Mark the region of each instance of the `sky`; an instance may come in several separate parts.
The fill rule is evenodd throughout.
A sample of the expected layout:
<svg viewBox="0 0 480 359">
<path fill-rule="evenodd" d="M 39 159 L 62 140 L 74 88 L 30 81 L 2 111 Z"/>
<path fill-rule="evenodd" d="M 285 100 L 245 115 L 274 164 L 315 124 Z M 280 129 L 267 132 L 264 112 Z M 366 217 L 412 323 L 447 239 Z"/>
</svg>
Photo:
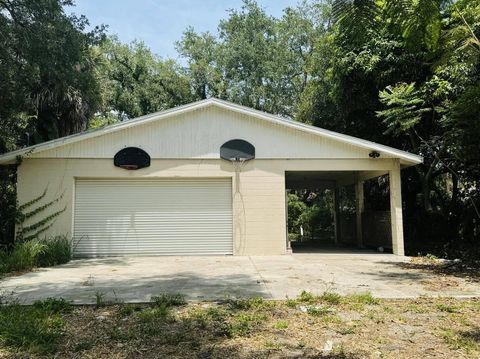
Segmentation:
<svg viewBox="0 0 480 359">
<path fill-rule="evenodd" d="M 164 58 L 178 58 L 174 43 L 181 39 L 182 34 L 188 26 L 192 26 L 198 32 L 210 31 L 215 34 L 220 20 L 227 18 L 229 9 L 240 9 L 242 5 L 242 0 L 76 0 L 76 6 L 65 8 L 67 14 L 85 15 L 92 26 L 103 24 L 108 25 L 108 34 L 117 34 L 121 42 L 130 42 L 136 39 L 141 40 L 156 54 Z M 297 5 L 298 0 L 257 0 L 258 4 L 270 15 L 280 17 L 284 8 Z"/>
</svg>

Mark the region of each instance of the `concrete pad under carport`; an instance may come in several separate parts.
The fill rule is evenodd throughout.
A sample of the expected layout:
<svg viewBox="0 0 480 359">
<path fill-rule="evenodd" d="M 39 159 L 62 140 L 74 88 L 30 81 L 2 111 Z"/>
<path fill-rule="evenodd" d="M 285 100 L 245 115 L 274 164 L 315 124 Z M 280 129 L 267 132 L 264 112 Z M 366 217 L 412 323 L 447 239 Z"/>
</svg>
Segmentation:
<svg viewBox="0 0 480 359">
<path fill-rule="evenodd" d="M 0 292 L 10 298 L 17 298 L 23 303 L 27 304 L 39 299 L 51 297 L 63 298 L 77 304 L 95 304 L 97 293 L 103 294 L 105 300 L 115 300 L 123 302 L 144 302 L 161 293 L 182 293 L 190 300 L 218 300 L 227 296 L 240 297 L 260 296 L 269 299 L 295 298 L 303 289 L 320 295 L 324 290 L 346 294 L 370 291 L 375 297 L 394 298 L 406 298 L 422 296 L 438 296 L 469 297 L 480 296 L 480 286 L 455 277 L 456 285 L 436 292 L 425 286 L 429 281 L 442 280 L 438 275 L 413 269 L 405 269 L 402 264 L 411 259 L 388 254 L 378 254 L 361 251 L 347 252 L 318 253 L 277 256 L 208 256 L 156 257 L 124 257 L 75 260 L 65 265 L 44 269 L 18 276 L 5 278 L 0 281 Z"/>
</svg>

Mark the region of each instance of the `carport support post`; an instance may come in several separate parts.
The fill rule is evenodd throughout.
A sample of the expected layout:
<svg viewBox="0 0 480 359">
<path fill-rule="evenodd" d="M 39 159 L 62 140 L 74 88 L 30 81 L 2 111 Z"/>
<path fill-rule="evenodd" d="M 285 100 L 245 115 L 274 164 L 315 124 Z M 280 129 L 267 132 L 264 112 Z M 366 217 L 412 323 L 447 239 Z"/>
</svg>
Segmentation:
<svg viewBox="0 0 480 359">
<path fill-rule="evenodd" d="M 356 234 L 357 246 L 361 248 L 363 247 L 363 238 L 362 221 L 362 217 L 364 210 L 364 182 L 360 180 L 356 180 L 355 185 L 356 210 Z"/>
<path fill-rule="evenodd" d="M 397 158 L 394 163 L 394 168 L 389 171 L 390 200 L 391 214 L 391 223 L 392 245 L 393 253 L 397 255 L 403 256 L 404 254 L 403 220 L 402 211 L 401 183 L 400 168 L 400 164 Z"/>
</svg>

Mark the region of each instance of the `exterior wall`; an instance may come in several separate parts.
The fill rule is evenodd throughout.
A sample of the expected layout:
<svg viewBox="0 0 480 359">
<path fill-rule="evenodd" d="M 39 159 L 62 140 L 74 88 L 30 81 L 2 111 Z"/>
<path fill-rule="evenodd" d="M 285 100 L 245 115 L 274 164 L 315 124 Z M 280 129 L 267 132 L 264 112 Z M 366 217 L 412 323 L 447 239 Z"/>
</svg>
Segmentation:
<svg viewBox="0 0 480 359">
<path fill-rule="evenodd" d="M 256 148 L 256 159 L 282 159 L 286 158 L 303 159 L 317 159 L 340 158 L 344 159 L 363 158 L 368 159 L 370 150 L 337 141 L 321 136 L 290 128 L 280 124 L 274 124 L 260 119 L 215 107 L 209 107 L 187 113 L 175 115 L 149 123 L 135 126 L 101 136 L 31 154 L 30 158 L 113 158 L 116 152 L 125 147 L 132 146 L 139 147 L 148 152 L 152 159 L 190 159 L 195 158 L 218 159 L 220 146 L 228 140 L 239 138 L 251 142 Z M 388 158 L 388 154 L 382 154 L 382 158 Z"/>
<path fill-rule="evenodd" d="M 48 185 L 48 191 L 43 203 L 58 197 L 64 192 L 64 198 L 51 210 L 66 208 L 46 234 L 48 235 L 63 234 L 72 235 L 75 185 L 75 178 L 195 178 L 232 177 L 234 248 L 234 255 L 270 255 L 286 253 L 285 175 L 285 171 L 349 171 L 372 171 L 396 169 L 394 160 L 384 159 L 331 159 L 327 160 L 289 159 L 266 160 L 258 159 L 246 163 L 239 177 L 239 192 L 236 193 L 237 181 L 233 165 L 229 162 L 217 159 L 195 159 L 163 160 L 153 159 L 150 167 L 134 171 L 129 171 L 114 167 L 112 158 L 106 159 L 53 158 L 37 159 L 30 158 L 24 160 L 18 169 L 18 181 L 17 186 L 18 200 L 20 204 L 27 202 L 40 195 Z"/>
</svg>

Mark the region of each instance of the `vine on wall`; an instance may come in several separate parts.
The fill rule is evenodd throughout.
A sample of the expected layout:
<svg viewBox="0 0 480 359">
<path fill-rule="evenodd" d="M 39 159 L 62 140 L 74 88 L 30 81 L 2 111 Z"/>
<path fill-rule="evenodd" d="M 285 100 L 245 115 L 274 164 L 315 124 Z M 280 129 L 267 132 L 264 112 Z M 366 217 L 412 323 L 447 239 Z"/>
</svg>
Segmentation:
<svg viewBox="0 0 480 359">
<path fill-rule="evenodd" d="M 48 186 L 42 193 L 42 194 L 28 202 L 21 205 L 17 206 L 16 221 L 17 226 L 16 241 L 19 242 L 23 242 L 38 238 L 39 235 L 47 231 L 53 224 L 58 216 L 66 210 L 66 206 L 59 210 L 52 213 L 48 214 L 48 209 L 50 208 L 55 204 L 62 200 L 64 193 L 63 193 L 58 197 L 46 203 L 40 204 L 47 194 Z M 31 224 L 26 225 L 26 222 L 30 219 L 40 214 L 44 214 L 41 218 Z"/>
</svg>

